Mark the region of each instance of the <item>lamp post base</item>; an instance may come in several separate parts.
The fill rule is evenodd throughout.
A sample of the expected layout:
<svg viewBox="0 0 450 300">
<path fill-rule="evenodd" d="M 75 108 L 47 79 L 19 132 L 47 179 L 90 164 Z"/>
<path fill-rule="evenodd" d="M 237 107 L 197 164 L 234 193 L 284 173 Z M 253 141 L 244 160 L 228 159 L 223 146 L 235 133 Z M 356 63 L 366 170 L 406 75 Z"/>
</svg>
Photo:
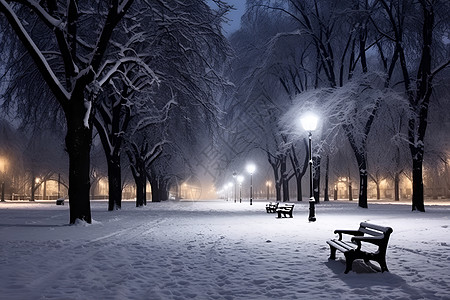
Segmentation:
<svg viewBox="0 0 450 300">
<path fill-rule="evenodd" d="M 309 206 L 310 204 L 309 212 L 309 216 L 308 220 L 311 222 L 315 222 L 316 221 L 315 212 L 315 201 L 314 197 L 311 197 L 309 200 Z"/>
</svg>

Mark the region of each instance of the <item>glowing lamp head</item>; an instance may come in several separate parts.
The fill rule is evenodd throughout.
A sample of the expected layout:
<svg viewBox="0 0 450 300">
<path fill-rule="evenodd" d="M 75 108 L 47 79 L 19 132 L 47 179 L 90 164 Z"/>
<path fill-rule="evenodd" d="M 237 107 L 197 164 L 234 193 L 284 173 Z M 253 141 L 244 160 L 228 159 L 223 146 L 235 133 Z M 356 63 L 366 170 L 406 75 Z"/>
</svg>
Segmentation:
<svg viewBox="0 0 450 300">
<path fill-rule="evenodd" d="M 303 128 L 307 131 L 313 131 L 317 128 L 318 118 L 317 116 L 311 113 L 309 113 L 305 115 L 300 119 Z"/>
<path fill-rule="evenodd" d="M 253 164 L 251 164 L 247 165 L 247 169 L 246 167 L 248 173 L 253 174 L 255 172 L 256 168 L 257 167 Z"/>
</svg>

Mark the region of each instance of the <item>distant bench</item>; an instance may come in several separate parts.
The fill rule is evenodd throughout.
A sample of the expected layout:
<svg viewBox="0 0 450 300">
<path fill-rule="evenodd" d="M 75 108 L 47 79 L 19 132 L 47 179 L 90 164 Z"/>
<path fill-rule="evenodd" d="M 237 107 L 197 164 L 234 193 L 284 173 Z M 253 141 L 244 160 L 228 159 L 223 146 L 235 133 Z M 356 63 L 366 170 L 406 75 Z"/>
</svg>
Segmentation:
<svg viewBox="0 0 450 300">
<path fill-rule="evenodd" d="M 64 205 L 64 198 L 58 198 L 56 201 L 56 205 Z"/>
<path fill-rule="evenodd" d="M 275 213 L 277 208 L 278 208 L 279 204 L 279 202 L 276 202 L 274 205 L 271 201 L 269 204 L 266 204 L 266 212 L 269 213 Z"/>
<path fill-rule="evenodd" d="M 379 263 L 381 270 L 381 272 L 388 271 L 386 260 L 386 254 L 388 242 L 393 229 L 389 227 L 385 227 L 364 222 L 361 222 L 358 230 L 335 230 L 334 233 L 339 235 L 338 239 L 327 240 L 327 243 L 330 247 L 330 259 L 336 259 L 336 250 L 338 250 L 344 254 L 346 259 L 346 269 L 344 273 L 348 273 L 352 268 L 353 261 L 357 259 L 363 259 L 366 264 L 371 260 Z M 361 249 L 362 245 L 362 242 L 370 243 L 379 247 L 376 251 L 365 251 Z M 342 234 L 352 235 L 351 241 L 347 242 L 342 241 Z"/>
<path fill-rule="evenodd" d="M 275 212 L 279 215 L 276 217 L 281 218 L 282 216 L 292 218 L 293 216 L 293 212 L 294 204 L 290 205 L 286 204 L 287 205 L 280 206 L 279 205 Z"/>
</svg>

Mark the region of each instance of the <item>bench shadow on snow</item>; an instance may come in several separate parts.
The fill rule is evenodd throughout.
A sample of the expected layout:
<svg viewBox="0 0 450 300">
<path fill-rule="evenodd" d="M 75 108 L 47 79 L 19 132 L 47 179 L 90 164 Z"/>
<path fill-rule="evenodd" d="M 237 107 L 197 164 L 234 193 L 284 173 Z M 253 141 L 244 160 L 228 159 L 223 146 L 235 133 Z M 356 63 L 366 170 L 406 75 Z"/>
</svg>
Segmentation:
<svg viewBox="0 0 450 300">
<path fill-rule="evenodd" d="M 403 278 L 391 272 L 384 272 L 382 273 L 378 265 L 371 263 L 367 264 L 362 260 L 358 259 L 353 262 L 352 270 L 348 274 L 344 274 L 345 268 L 345 259 L 340 259 L 332 260 L 330 259 L 324 263 L 331 271 L 337 275 L 340 280 L 352 289 L 363 289 L 368 287 L 383 286 L 388 288 L 392 286 L 392 289 L 400 289 L 405 293 L 412 296 L 416 296 L 421 293 L 419 290 L 407 284 Z"/>
</svg>

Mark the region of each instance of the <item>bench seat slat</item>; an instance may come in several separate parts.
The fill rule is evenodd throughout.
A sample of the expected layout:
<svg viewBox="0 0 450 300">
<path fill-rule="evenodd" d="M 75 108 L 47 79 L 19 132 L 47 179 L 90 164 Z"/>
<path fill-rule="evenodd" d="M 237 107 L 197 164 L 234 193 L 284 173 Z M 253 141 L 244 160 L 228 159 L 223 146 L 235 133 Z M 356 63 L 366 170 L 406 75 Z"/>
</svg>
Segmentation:
<svg viewBox="0 0 450 300">
<path fill-rule="evenodd" d="M 330 245 L 331 245 L 340 251 L 344 253 L 348 251 L 353 250 L 357 247 L 357 245 L 353 243 L 348 243 L 343 241 L 335 240 L 330 240 L 326 242 Z"/>
</svg>

